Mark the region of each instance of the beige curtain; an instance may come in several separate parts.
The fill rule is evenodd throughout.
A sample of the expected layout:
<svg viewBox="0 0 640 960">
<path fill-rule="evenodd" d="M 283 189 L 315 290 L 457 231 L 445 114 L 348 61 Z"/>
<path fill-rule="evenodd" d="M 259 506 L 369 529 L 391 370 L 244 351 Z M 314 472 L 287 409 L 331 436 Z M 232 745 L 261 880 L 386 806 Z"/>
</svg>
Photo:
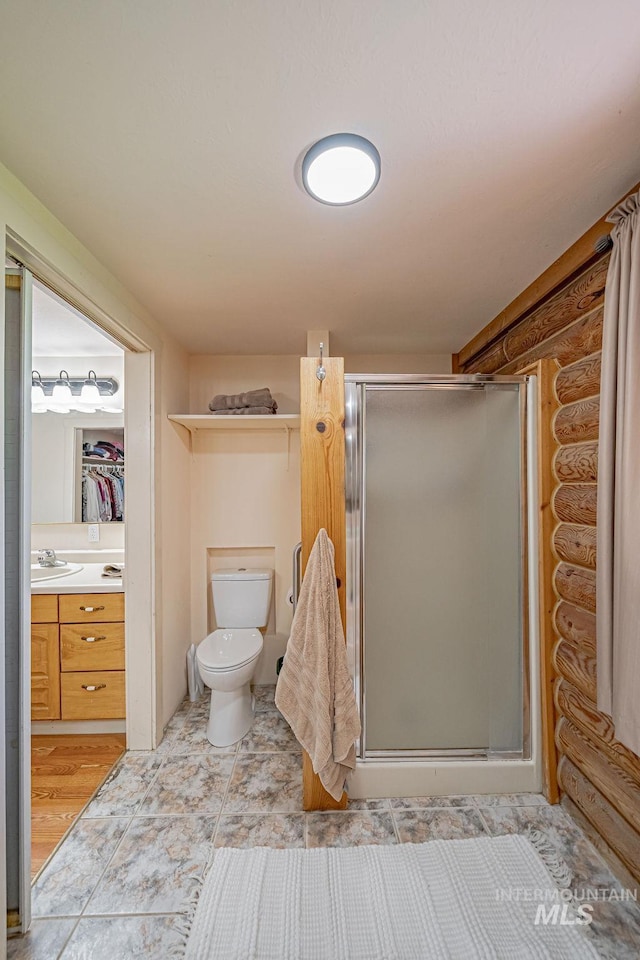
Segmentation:
<svg viewBox="0 0 640 960">
<path fill-rule="evenodd" d="M 626 198 L 607 218 L 614 226 L 611 233 L 613 245 L 605 292 L 602 362 L 598 485 L 597 573 L 597 707 L 613 717 L 618 740 L 640 755 L 640 197 L 639 193 Z"/>
</svg>

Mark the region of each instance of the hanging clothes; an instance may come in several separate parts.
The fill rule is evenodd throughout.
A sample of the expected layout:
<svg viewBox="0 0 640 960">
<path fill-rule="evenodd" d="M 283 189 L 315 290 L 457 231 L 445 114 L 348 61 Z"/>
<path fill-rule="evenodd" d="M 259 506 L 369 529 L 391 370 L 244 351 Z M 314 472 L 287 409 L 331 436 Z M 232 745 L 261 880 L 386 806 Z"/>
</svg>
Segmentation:
<svg viewBox="0 0 640 960">
<path fill-rule="evenodd" d="M 122 521 L 124 517 L 124 473 L 118 468 L 101 467 L 87 467 L 83 468 L 82 487 L 82 522 L 101 522 Z"/>
<path fill-rule="evenodd" d="M 88 475 L 88 472 L 84 472 L 82 480 L 82 521 L 91 523 L 100 522 L 100 517 L 99 504 L 97 486 L 93 478 Z"/>
</svg>

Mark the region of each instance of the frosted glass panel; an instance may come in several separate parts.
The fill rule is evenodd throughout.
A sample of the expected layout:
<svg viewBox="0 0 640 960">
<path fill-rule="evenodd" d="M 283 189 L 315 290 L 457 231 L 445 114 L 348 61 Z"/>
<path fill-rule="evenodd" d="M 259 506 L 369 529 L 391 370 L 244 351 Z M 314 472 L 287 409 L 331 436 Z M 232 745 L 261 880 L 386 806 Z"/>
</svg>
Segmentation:
<svg viewBox="0 0 640 960">
<path fill-rule="evenodd" d="M 520 749 L 522 734 L 520 572 L 521 565 L 520 464 L 520 420 L 518 387 L 510 384 L 483 388 L 378 388 L 368 385 L 365 390 L 363 622 L 366 750 L 475 750 L 484 752 Z"/>
</svg>

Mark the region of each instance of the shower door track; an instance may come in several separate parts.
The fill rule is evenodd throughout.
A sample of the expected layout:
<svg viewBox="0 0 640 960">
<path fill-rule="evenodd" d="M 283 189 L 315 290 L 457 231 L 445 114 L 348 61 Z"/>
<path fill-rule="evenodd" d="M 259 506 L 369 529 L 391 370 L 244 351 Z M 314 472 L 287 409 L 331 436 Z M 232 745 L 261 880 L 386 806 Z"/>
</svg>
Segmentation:
<svg viewBox="0 0 640 960">
<path fill-rule="evenodd" d="M 460 760 L 523 760 L 531 757 L 530 671 L 529 618 L 531 598 L 528 589 L 528 520 L 530 464 L 527 459 L 533 452 L 533 438 L 527 417 L 529 404 L 528 385 L 537 378 L 526 375 L 462 374 L 424 375 L 345 374 L 345 433 L 346 455 L 345 488 L 346 498 L 347 595 L 346 599 L 347 651 L 360 713 L 362 733 L 356 744 L 357 761 Z M 494 752 L 490 748 L 410 749 L 371 750 L 366 748 L 366 725 L 363 574 L 365 532 L 364 528 L 366 467 L 363 453 L 366 421 L 365 389 L 367 385 L 376 390 L 455 389 L 481 389 L 492 383 L 522 384 L 525 388 L 520 393 L 522 506 L 521 515 L 522 555 L 522 620 L 521 633 L 523 706 L 522 751 Z"/>
<path fill-rule="evenodd" d="M 483 749 L 464 749 L 460 748 L 440 749 L 426 749 L 422 750 L 414 749 L 393 749 L 386 750 L 366 750 L 366 757 L 359 757 L 360 761 L 365 762 L 369 760 L 396 760 L 401 761 L 405 760 L 418 759 L 456 760 L 461 759 L 486 760 L 490 758 L 487 751 Z"/>
</svg>

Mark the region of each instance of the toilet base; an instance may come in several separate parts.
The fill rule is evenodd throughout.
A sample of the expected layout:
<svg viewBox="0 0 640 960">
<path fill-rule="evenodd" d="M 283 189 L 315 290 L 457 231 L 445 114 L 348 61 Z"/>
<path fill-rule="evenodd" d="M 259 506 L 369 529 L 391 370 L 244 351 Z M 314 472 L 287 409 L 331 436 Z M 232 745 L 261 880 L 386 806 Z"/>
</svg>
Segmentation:
<svg viewBox="0 0 640 960">
<path fill-rule="evenodd" d="M 252 726 L 254 715 L 250 686 L 249 682 L 232 691 L 226 691 L 212 690 L 210 712 L 207 730 L 207 739 L 213 745 L 219 747 L 230 746 L 243 738 Z"/>
</svg>

